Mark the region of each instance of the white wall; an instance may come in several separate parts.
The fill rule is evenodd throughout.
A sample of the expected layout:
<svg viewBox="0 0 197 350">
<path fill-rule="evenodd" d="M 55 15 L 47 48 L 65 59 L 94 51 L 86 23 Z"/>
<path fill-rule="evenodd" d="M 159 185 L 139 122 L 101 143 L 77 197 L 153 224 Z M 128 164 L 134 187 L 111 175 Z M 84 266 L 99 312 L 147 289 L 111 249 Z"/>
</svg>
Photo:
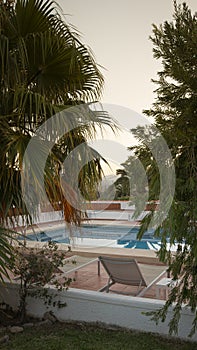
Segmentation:
<svg viewBox="0 0 197 350">
<path fill-rule="evenodd" d="M 39 215 L 39 219 L 34 219 L 33 222 L 34 224 L 50 222 L 55 221 L 59 221 L 63 219 L 62 211 L 55 211 L 51 212 L 40 212 Z"/>
<path fill-rule="evenodd" d="M 53 311 L 59 320 L 64 321 L 72 320 L 90 322 L 103 322 L 107 324 L 143 331 L 159 333 L 164 335 L 168 335 L 168 323 L 172 314 L 172 309 L 168 313 L 168 318 L 165 323 L 161 323 L 157 326 L 151 321 L 149 317 L 142 314 L 144 312 L 155 310 L 163 305 L 164 302 L 157 300 L 127 296 L 123 296 L 76 289 L 71 288 L 67 291 L 60 292 L 58 298 L 62 303 L 66 302 L 68 306 L 58 309 L 53 309 Z M 0 295 L 3 301 L 11 304 L 15 309 L 17 306 L 17 301 L 18 295 L 17 290 L 17 286 L 13 284 L 9 284 L 7 290 L 2 286 L 0 286 Z M 190 330 L 193 316 L 188 309 L 184 308 L 182 314 L 179 330 L 179 337 L 186 338 Z M 28 313 L 34 316 L 41 317 L 46 310 L 46 307 L 43 302 L 37 299 L 28 299 Z M 50 288 L 50 293 L 56 293 L 55 289 Z M 191 339 L 197 341 L 197 334 Z"/>
<path fill-rule="evenodd" d="M 126 211 L 120 211 L 102 210 L 87 210 L 87 214 L 89 219 L 94 219 L 111 220 L 124 220 L 128 221 L 128 212 Z"/>
</svg>

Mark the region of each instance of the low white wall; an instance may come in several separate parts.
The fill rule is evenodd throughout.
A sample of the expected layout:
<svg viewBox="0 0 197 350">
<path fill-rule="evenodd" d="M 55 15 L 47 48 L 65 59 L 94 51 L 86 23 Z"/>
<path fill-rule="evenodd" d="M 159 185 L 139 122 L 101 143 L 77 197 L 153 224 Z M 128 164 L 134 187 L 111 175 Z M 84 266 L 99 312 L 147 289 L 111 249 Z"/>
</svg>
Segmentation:
<svg viewBox="0 0 197 350">
<path fill-rule="evenodd" d="M 36 224 L 49 222 L 54 221 L 59 221 L 63 219 L 63 216 L 62 211 L 53 211 L 51 212 L 40 212 L 39 217 L 38 219 L 34 219 L 33 223 Z"/>
<path fill-rule="evenodd" d="M 148 211 L 144 211 L 136 218 L 133 217 L 134 213 L 133 205 L 130 209 L 128 204 L 127 203 L 123 203 L 122 205 L 121 203 L 121 210 L 88 210 L 86 211 L 89 218 L 90 219 L 114 220 L 131 221 L 138 220 L 138 221 L 143 219 L 149 212 Z M 40 212 L 37 218 L 34 218 L 33 221 L 34 224 L 45 223 L 59 221 L 63 220 L 63 215 L 62 211 L 52 211 L 50 212 Z M 25 224 L 20 216 L 18 222 L 19 226 L 23 226 Z"/>
<path fill-rule="evenodd" d="M 134 221 L 134 220 L 138 221 L 143 219 L 149 212 L 147 211 L 143 211 L 138 217 L 134 218 L 134 211 L 125 209 L 123 210 L 116 210 L 112 211 L 108 210 L 87 210 L 87 214 L 89 219 L 94 219 L 111 220 Z"/>
<path fill-rule="evenodd" d="M 164 335 L 168 335 L 168 324 L 172 314 L 172 310 L 169 311 L 167 319 L 165 323 L 160 323 L 156 326 L 154 322 L 147 316 L 143 315 L 143 312 L 155 310 L 162 306 L 164 302 L 157 300 L 127 296 L 123 296 L 112 294 L 101 293 L 92 291 L 88 291 L 71 288 L 67 291 L 59 292 L 58 298 L 62 303 L 66 302 L 67 306 L 59 309 L 55 308 L 52 310 L 59 320 L 64 321 L 74 320 L 76 321 L 95 322 L 99 321 L 107 324 L 120 326 L 130 329 L 159 333 Z M 7 284 L 7 288 L 0 286 L 0 298 L 5 302 L 9 303 L 13 308 L 17 308 L 18 298 L 18 286 L 15 284 Z M 193 316 L 187 308 L 184 308 L 179 326 L 179 337 L 186 339 L 191 328 Z M 36 317 L 41 317 L 47 309 L 42 300 L 29 298 L 27 308 L 29 314 Z M 50 293 L 56 294 L 58 292 L 54 288 L 50 288 Z M 191 339 L 197 341 L 197 334 Z"/>
<path fill-rule="evenodd" d="M 54 211 L 50 212 L 40 212 L 38 216 L 39 217 L 34 218 L 33 220 L 33 224 L 38 224 L 56 221 L 58 222 L 62 220 L 63 220 L 63 216 L 62 211 Z M 22 227 L 26 225 L 26 221 L 24 222 L 22 217 L 20 215 L 17 222 L 16 221 L 16 226 L 20 226 Z M 11 218 L 14 220 L 14 217 Z M 10 227 L 12 228 L 12 224 Z"/>
<path fill-rule="evenodd" d="M 87 210 L 87 214 L 89 219 L 94 219 L 111 220 L 124 220 L 128 221 L 128 212 L 124 211 L 119 211 L 101 210 Z"/>
</svg>

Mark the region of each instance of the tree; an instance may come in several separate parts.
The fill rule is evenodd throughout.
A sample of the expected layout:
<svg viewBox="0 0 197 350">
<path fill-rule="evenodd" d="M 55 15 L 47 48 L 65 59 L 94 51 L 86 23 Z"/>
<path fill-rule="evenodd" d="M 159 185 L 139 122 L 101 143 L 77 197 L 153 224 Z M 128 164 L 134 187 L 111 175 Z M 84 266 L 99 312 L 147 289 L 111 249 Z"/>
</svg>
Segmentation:
<svg viewBox="0 0 197 350">
<path fill-rule="evenodd" d="M 194 314 L 193 324 L 190 335 L 194 334 L 197 328 L 197 200 L 197 114 L 197 71 L 196 67 L 197 59 L 197 16 L 192 14 L 186 3 L 178 6 L 174 1 L 174 13 L 172 22 L 167 21 L 159 27 L 153 24 L 153 32 L 152 39 L 154 57 L 162 61 L 162 69 L 158 73 L 158 80 L 152 80 L 157 85 L 155 102 L 152 108 L 143 112 L 148 116 L 154 117 L 154 125 L 166 141 L 171 152 L 176 173 L 176 184 L 173 202 L 167 217 L 155 232 L 155 236 L 161 236 L 162 246 L 158 254 L 160 260 L 169 265 L 168 270 L 174 280 L 178 280 L 163 308 L 152 314 L 155 321 L 165 320 L 169 307 L 175 304 L 173 316 L 169 324 L 171 333 L 178 331 L 178 326 L 182 305 L 186 304 Z M 160 176 L 156 161 L 147 145 L 145 130 L 138 128 L 133 131 L 141 144 L 132 148 L 137 158 L 141 161 L 147 173 L 151 200 L 159 200 Z M 143 220 L 140 235 L 141 235 L 149 223 L 153 213 Z M 176 244 L 177 249 L 175 255 L 166 248 L 168 240 L 171 245 Z"/>
<path fill-rule="evenodd" d="M 121 176 L 116 180 L 114 184 L 116 189 L 115 199 L 128 199 L 130 194 L 129 179 L 127 173 L 128 172 L 124 169 L 117 169 L 116 174 Z M 124 165 L 123 163 L 122 165 Z"/>
<path fill-rule="evenodd" d="M 32 218 L 25 204 L 21 189 L 21 173 L 23 166 L 23 158 L 27 145 L 41 125 L 48 120 L 56 113 L 60 112 L 72 106 L 86 105 L 85 114 L 77 116 L 73 113 L 71 121 L 74 127 L 65 135 L 58 140 L 47 156 L 46 166 L 44 170 L 45 190 L 53 207 L 56 208 L 58 203 L 60 209 L 64 211 L 65 220 L 70 223 L 80 223 L 83 213 L 78 207 L 73 207 L 65 197 L 60 178 L 61 168 L 65 158 L 71 151 L 81 144 L 85 144 L 85 151 L 92 156 L 87 166 L 83 165 L 79 175 L 79 187 L 82 194 L 88 193 L 88 188 L 91 188 L 101 180 L 102 170 L 100 162 L 101 156 L 87 145 L 87 140 L 94 136 L 96 131 L 96 125 L 100 126 L 107 125 L 113 127 L 108 115 L 104 111 L 92 113 L 87 104 L 96 101 L 101 95 L 103 83 L 103 77 L 89 49 L 81 43 L 78 33 L 62 19 L 61 11 L 56 2 L 43 0 L 5 0 L 0 2 L 0 132 L 1 137 L 0 160 L 0 220 L 3 227 L 13 227 L 17 225 L 19 216 L 23 217 L 24 223 L 32 223 Z M 34 171 L 29 169 L 32 178 L 30 183 L 31 187 L 36 189 L 36 198 L 32 198 L 34 208 L 42 200 L 39 180 Z M 54 131 L 50 130 L 43 141 L 44 145 L 38 151 L 41 158 L 45 151 L 45 146 Z M 67 191 L 73 190 L 67 186 Z M 84 119 L 88 123 L 82 123 Z M 78 157 L 80 160 L 80 151 Z"/>
</svg>

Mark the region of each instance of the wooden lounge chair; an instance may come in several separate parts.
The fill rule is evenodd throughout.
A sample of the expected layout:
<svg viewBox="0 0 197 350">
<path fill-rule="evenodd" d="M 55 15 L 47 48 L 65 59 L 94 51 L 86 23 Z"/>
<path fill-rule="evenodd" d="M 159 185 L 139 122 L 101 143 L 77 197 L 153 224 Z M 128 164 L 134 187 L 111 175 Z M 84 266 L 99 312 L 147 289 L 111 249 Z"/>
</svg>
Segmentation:
<svg viewBox="0 0 197 350">
<path fill-rule="evenodd" d="M 101 263 L 106 271 L 109 277 L 107 285 L 98 290 L 101 292 L 105 291 L 109 292 L 111 286 L 115 284 L 116 283 L 118 283 L 126 285 L 137 286 L 137 292 L 134 294 L 137 295 L 141 292 L 142 288 L 147 287 L 146 281 L 145 280 L 143 276 L 135 259 L 123 258 L 114 258 L 101 256 L 97 258 L 100 264 Z"/>
</svg>

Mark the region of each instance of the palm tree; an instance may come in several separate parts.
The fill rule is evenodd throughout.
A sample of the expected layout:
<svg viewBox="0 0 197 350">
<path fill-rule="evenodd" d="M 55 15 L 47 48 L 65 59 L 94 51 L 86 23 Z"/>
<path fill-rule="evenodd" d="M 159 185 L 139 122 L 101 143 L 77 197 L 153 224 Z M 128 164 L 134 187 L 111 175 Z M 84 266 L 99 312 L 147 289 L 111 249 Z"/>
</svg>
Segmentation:
<svg viewBox="0 0 197 350">
<path fill-rule="evenodd" d="M 130 186 L 128 172 L 124 169 L 117 169 L 116 171 L 116 175 L 120 175 L 120 177 L 116 180 L 114 184 L 116 188 L 116 194 L 115 199 L 123 199 L 123 198 L 128 200 L 130 196 Z M 123 163 L 122 165 L 124 165 Z"/>
<path fill-rule="evenodd" d="M 102 91 L 103 77 L 90 51 L 81 43 L 78 33 L 62 19 L 61 10 L 54 1 L 40 0 L 7 0 L 0 3 L 0 120 L 1 147 L 0 152 L 0 194 L 1 198 L 0 207 L 0 220 L 3 227 L 16 226 L 18 218 L 22 215 L 24 222 L 31 223 L 32 217 L 28 211 L 22 195 L 21 182 L 21 173 L 23 166 L 23 157 L 28 144 L 40 126 L 54 115 L 70 107 L 93 102 L 99 99 Z M 107 125 L 113 128 L 113 124 L 104 111 L 93 112 L 86 104 L 86 113 L 81 116 L 72 115 L 72 122 L 75 127 L 57 141 L 48 155 L 46 165 L 44 170 L 45 190 L 53 207 L 58 203 L 64 211 L 64 215 L 67 222 L 79 224 L 83 215 L 79 207 L 73 207 L 65 197 L 60 178 L 61 167 L 66 156 L 79 145 L 85 144 L 85 152 L 91 154 L 88 163 L 81 168 L 79 175 L 79 186 L 81 193 L 87 196 L 88 190 L 101 180 L 102 170 L 100 162 L 101 156 L 87 145 L 87 140 L 95 135 L 97 125 L 102 126 Z M 38 176 L 30 169 L 32 177 L 30 183 L 32 187 L 37 187 L 38 194 L 40 185 Z M 45 153 L 45 147 L 40 144 L 40 157 Z M 44 141 L 49 141 L 53 130 L 51 130 Z M 34 199 L 33 205 L 38 204 L 42 197 Z M 72 193 L 72 189 L 67 185 L 67 191 Z M 83 118 L 89 122 L 84 124 Z M 81 159 L 80 154 L 77 159 Z"/>
</svg>

